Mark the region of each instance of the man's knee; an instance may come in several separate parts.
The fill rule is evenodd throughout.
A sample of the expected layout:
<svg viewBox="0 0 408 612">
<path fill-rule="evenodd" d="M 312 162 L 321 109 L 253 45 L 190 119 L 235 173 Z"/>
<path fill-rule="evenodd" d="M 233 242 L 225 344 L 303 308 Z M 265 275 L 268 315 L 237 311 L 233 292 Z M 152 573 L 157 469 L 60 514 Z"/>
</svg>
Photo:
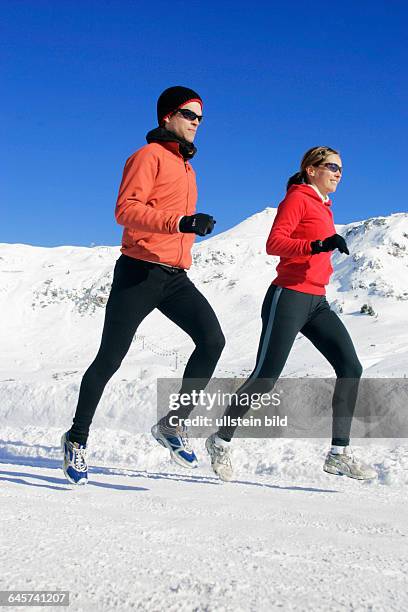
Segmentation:
<svg viewBox="0 0 408 612">
<path fill-rule="evenodd" d="M 363 372 L 363 368 L 361 364 L 358 359 L 350 362 L 345 363 L 339 368 L 337 372 L 337 376 L 343 378 L 357 379 L 361 378 Z"/>
<path fill-rule="evenodd" d="M 221 330 L 215 333 L 209 334 L 199 343 L 200 348 L 202 348 L 207 351 L 211 355 L 217 357 L 221 354 L 225 346 L 226 341 L 224 336 Z"/>
<path fill-rule="evenodd" d="M 212 343 L 214 351 L 219 353 L 220 355 L 223 350 L 225 346 L 226 342 L 226 340 L 224 335 L 220 330 L 214 339 L 213 337 Z"/>
</svg>

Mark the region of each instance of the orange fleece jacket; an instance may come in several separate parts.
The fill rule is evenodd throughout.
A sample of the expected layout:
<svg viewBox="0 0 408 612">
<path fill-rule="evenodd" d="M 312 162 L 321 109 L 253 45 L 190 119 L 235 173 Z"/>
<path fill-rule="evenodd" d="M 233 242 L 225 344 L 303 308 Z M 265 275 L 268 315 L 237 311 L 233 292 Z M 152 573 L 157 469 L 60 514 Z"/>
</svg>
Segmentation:
<svg viewBox="0 0 408 612">
<path fill-rule="evenodd" d="M 144 146 L 133 154 L 126 162 L 116 204 L 115 215 L 117 222 L 124 227 L 121 252 L 128 256 L 187 269 L 192 265 L 191 249 L 196 235 L 180 233 L 178 229 L 179 220 L 182 216 L 195 214 L 197 191 L 195 173 L 189 162 L 185 162 L 180 152 L 178 143 L 174 142 L 153 143 Z"/>
</svg>

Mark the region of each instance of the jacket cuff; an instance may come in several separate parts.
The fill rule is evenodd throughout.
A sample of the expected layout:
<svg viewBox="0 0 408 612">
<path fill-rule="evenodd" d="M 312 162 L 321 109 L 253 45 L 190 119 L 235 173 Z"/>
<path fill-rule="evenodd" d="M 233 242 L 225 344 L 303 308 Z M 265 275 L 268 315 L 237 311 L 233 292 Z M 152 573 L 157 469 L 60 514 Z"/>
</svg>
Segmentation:
<svg viewBox="0 0 408 612">
<path fill-rule="evenodd" d="M 183 219 L 185 215 L 181 216 L 180 216 L 177 223 L 177 232 L 181 233 L 180 232 L 180 223 L 182 219 Z"/>
</svg>

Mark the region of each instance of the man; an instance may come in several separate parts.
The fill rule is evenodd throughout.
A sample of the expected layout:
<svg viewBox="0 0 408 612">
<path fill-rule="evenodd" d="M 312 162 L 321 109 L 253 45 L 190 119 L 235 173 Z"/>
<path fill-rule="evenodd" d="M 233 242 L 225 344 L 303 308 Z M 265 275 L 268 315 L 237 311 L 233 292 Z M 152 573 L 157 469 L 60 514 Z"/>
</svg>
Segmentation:
<svg viewBox="0 0 408 612">
<path fill-rule="evenodd" d="M 197 190 L 194 170 L 188 161 L 197 153 L 193 142 L 202 118 L 202 98 L 190 88 L 175 86 L 167 89 L 160 95 L 157 105 L 158 127 L 147 134 L 147 144 L 133 154 L 126 163 L 117 201 L 115 214 L 117 222 L 124 226 L 121 255 L 116 262 L 112 286 L 106 309 L 101 345 L 95 359 L 84 375 L 80 389 L 78 404 L 71 429 L 63 435 L 61 441 L 64 454 L 63 470 L 68 480 L 74 484 L 87 484 L 86 445 L 90 426 L 97 406 L 107 382 L 118 369 L 130 346 L 138 326 L 148 314 L 156 308 L 192 337 L 195 348 L 185 368 L 181 393 L 190 392 L 198 378 L 203 388 L 211 377 L 224 346 L 225 342 L 217 317 L 206 299 L 188 278 L 186 272 L 191 264 L 191 248 L 197 235 L 208 235 L 213 229 L 215 222 L 212 216 L 195 212 Z M 178 427 L 169 423 L 167 414 L 151 430 L 156 440 L 170 451 L 171 456 L 181 465 L 189 468 L 196 467 L 197 459 L 190 445 L 185 428 L 180 420 Z M 186 418 L 194 406 L 189 406 L 177 413 L 179 418 Z"/>
</svg>

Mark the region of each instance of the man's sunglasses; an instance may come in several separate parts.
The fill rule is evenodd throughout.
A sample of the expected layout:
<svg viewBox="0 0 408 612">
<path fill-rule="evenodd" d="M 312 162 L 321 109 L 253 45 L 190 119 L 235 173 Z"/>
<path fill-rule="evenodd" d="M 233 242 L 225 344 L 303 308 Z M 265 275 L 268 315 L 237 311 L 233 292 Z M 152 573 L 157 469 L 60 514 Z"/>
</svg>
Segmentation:
<svg viewBox="0 0 408 612">
<path fill-rule="evenodd" d="M 180 113 L 184 118 L 188 120 L 193 121 L 197 118 L 200 124 L 203 118 L 203 115 L 198 115 L 194 112 L 188 109 L 178 109 L 172 114 L 175 114 Z"/>
<path fill-rule="evenodd" d="M 334 173 L 339 172 L 342 174 L 342 167 L 340 166 L 336 163 L 326 162 L 328 163 L 319 164 L 317 165 L 326 167 L 327 169 Z"/>
</svg>

